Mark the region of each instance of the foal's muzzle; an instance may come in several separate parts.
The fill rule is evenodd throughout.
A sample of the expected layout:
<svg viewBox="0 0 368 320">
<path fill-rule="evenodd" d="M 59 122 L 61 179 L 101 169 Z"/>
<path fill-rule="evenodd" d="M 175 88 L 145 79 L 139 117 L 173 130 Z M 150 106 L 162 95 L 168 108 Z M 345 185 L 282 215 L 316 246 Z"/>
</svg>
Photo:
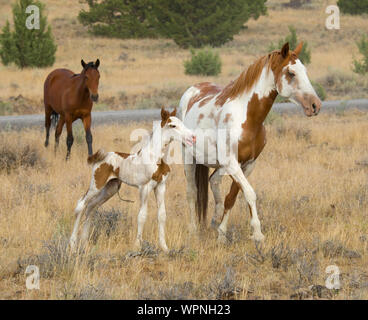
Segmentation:
<svg viewBox="0 0 368 320">
<path fill-rule="evenodd" d="M 92 101 L 97 102 L 99 97 L 99 95 L 97 94 L 95 95 L 91 94 L 91 97 Z"/>
</svg>

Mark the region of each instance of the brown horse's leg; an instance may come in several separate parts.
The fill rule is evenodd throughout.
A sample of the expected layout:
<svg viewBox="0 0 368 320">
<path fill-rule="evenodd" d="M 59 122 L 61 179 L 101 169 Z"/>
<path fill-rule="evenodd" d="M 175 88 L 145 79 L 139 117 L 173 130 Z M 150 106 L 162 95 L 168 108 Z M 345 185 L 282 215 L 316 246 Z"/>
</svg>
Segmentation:
<svg viewBox="0 0 368 320">
<path fill-rule="evenodd" d="M 56 153 L 59 143 L 59 139 L 62 132 L 63 127 L 65 122 L 65 119 L 63 115 L 61 115 L 57 124 L 57 126 L 55 130 L 55 153 Z"/>
<path fill-rule="evenodd" d="M 82 119 L 86 135 L 86 140 L 88 147 L 88 154 L 89 156 L 93 154 L 92 145 L 92 136 L 90 128 L 91 128 L 91 114 L 90 114 Z"/>
<path fill-rule="evenodd" d="M 45 104 L 45 122 L 46 134 L 45 147 L 48 147 L 49 143 L 49 136 L 51 124 L 51 120 L 52 110 L 50 106 L 46 106 Z"/>
<path fill-rule="evenodd" d="M 69 160 L 71 151 L 71 147 L 72 147 L 74 139 L 73 137 L 72 126 L 73 119 L 69 116 L 67 116 L 66 119 L 67 137 L 66 141 L 67 147 L 67 151 L 66 160 Z"/>
</svg>

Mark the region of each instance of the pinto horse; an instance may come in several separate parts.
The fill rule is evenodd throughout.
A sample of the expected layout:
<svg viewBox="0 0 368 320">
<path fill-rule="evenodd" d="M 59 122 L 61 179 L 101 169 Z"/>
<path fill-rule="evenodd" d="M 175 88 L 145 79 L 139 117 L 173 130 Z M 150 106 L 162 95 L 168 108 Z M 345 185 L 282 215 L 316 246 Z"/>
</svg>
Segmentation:
<svg viewBox="0 0 368 320">
<path fill-rule="evenodd" d="M 81 62 L 83 69 L 80 75 L 66 69 L 57 69 L 51 72 L 46 79 L 44 85 L 44 95 L 45 117 L 46 136 L 45 147 L 49 145 L 49 137 L 52 115 L 60 115 L 55 132 L 55 153 L 58 147 L 59 140 L 64 124 L 66 124 L 67 132 L 67 137 L 66 141 L 67 147 L 67 154 L 66 159 L 69 160 L 72 145 L 74 140 L 72 130 L 72 123 L 77 119 L 81 119 L 83 123 L 86 134 L 86 140 L 88 147 L 88 154 L 92 156 L 92 145 L 91 122 L 91 113 L 93 102 L 98 102 L 98 88 L 100 76 L 98 69 L 100 62 L 98 58 L 96 62 L 85 63 L 82 59 Z"/>
<path fill-rule="evenodd" d="M 158 210 L 159 236 L 159 244 L 163 251 L 167 252 L 168 250 L 165 239 L 165 227 L 166 215 L 164 199 L 165 193 L 165 185 L 170 169 L 165 162 L 169 149 L 169 144 L 174 140 L 180 141 L 189 146 L 195 143 L 196 139 L 191 130 L 187 129 L 184 125 L 181 120 L 176 117 L 176 109 L 171 114 L 163 108 L 161 110 L 161 125 L 155 128 L 150 138 L 146 143 L 141 150 L 133 154 L 114 152 L 105 153 L 102 149 L 88 158 L 88 163 L 92 165 L 92 174 L 90 186 L 87 192 L 78 202 L 75 212 L 77 217 L 70 240 L 70 245 L 71 249 L 75 249 L 79 225 L 81 218 L 84 212 L 86 216 L 82 233 L 82 242 L 85 243 L 89 236 L 90 220 L 90 212 L 104 203 L 119 191 L 122 182 L 128 185 L 139 187 L 141 205 L 138 216 L 138 231 L 135 246 L 140 248 L 142 243 L 142 233 L 147 214 L 147 203 L 150 192 L 154 189 Z"/>
<path fill-rule="evenodd" d="M 184 165 L 187 182 L 187 196 L 191 218 L 191 230 L 197 230 L 196 211 L 199 222 L 205 222 L 208 198 L 208 180 L 215 199 L 215 214 L 212 220 L 212 226 L 218 226 L 218 240 L 222 242 L 226 240 L 227 223 L 230 211 L 236 200 L 239 190 L 241 190 L 250 209 L 253 232 L 252 239 L 259 241 L 263 240 L 264 236 L 261 231 L 261 225 L 257 214 L 256 201 L 256 194 L 247 179 L 254 167 L 256 159 L 262 151 L 266 143 L 266 135 L 265 128 L 263 123 L 273 104 L 278 94 L 301 106 L 307 116 L 315 116 L 320 112 L 321 102 L 310 82 L 304 66 L 298 58 L 304 44 L 300 43 L 294 51 L 289 50 L 289 44 L 285 43 L 281 50 L 272 52 L 256 61 L 235 80 L 224 88 L 211 83 L 200 83 L 189 88 L 181 98 L 180 105 L 183 121 L 186 127 L 195 130 L 197 142 L 194 150 L 184 149 Z M 220 190 L 221 181 L 224 174 L 230 175 L 233 181 L 229 192 L 223 202 Z M 220 142 L 224 133 L 229 131 L 234 139 L 225 138 L 225 146 L 230 149 L 230 156 L 223 157 Z M 216 168 L 209 179 L 209 167 Z M 205 137 L 200 139 L 200 132 Z"/>
</svg>

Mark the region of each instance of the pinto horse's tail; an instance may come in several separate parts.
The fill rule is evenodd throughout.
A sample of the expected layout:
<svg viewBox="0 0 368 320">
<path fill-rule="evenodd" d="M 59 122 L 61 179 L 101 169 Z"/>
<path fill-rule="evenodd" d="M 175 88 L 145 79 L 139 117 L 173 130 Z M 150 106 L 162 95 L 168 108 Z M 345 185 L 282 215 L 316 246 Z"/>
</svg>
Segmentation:
<svg viewBox="0 0 368 320">
<path fill-rule="evenodd" d="M 197 204 L 196 209 L 199 222 L 202 226 L 205 226 L 206 222 L 208 203 L 208 196 L 209 168 L 201 164 L 196 164 L 195 175 L 195 179 L 197 190 Z"/>
<path fill-rule="evenodd" d="M 54 111 L 52 111 L 51 118 L 51 123 L 53 127 L 56 127 L 57 124 L 59 119 L 59 114 Z"/>
<path fill-rule="evenodd" d="M 107 154 L 103 149 L 100 149 L 94 154 L 90 156 L 89 156 L 87 160 L 88 164 L 92 165 L 104 160 L 106 158 Z"/>
</svg>

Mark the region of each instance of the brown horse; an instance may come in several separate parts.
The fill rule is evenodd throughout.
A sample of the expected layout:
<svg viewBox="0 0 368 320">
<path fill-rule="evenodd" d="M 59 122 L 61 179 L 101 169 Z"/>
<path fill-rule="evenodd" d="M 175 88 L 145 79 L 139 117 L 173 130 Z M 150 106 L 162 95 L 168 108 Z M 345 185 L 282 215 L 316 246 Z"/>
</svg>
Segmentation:
<svg viewBox="0 0 368 320">
<path fill-rule="evenodd" d="M 82 59 L 81 62 L 83 69 L 80 75 L 66 69 L 57 69 L 51 72 L 46 79 L 44 85 L 45 124 L 46 130 L 46 135 L 45 148 L 49 143 L 49 135 L 52 115 L 60 115 L 55 132 L 55 153 L 57 149 L 64 124 L 66 124 L 67 132 L 67 137 L 66 141 L 67 147 L 67 154 L 66 158 L 68 161 L 73 142 L 72 123 L 77 119 L 81 119 L 83 123 L 86 134 L 86 140 L 88 147 L 88 154 L 92 156 L 92 136 L 90 128 L 91 126 L 91 113 L 93 102 L 98 102 L 98 89 L 100 74 L 98 70 L 100 63 L 98 58 L 95 63 L 90 61 L 87 65 Z"/>
</svg>

